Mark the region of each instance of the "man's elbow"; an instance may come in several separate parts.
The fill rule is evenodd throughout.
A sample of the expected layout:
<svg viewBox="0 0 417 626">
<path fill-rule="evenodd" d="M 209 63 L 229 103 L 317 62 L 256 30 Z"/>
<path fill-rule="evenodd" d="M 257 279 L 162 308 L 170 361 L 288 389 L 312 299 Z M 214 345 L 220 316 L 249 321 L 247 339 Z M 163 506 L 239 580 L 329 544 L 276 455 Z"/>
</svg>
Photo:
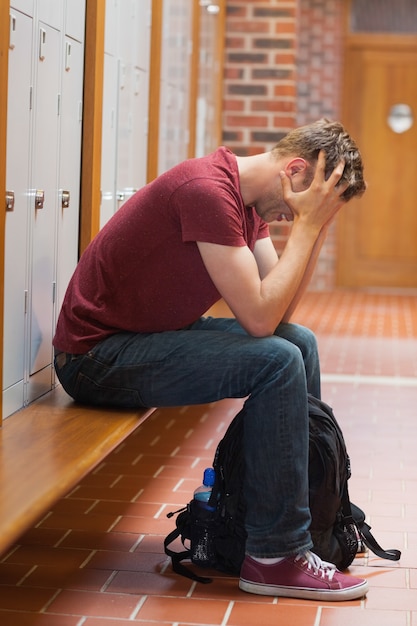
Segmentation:
<svg viewBox="0 0 417 626">
<path fill-rule="evenodd" d="M 246 331 L 250 335 L 256 338 L 262 338 L 272 336 L 275 332 L 277 325 L 275 322 L 271 323 L 264 320 L 250 320 L 244 327 Z"/>
</svg>

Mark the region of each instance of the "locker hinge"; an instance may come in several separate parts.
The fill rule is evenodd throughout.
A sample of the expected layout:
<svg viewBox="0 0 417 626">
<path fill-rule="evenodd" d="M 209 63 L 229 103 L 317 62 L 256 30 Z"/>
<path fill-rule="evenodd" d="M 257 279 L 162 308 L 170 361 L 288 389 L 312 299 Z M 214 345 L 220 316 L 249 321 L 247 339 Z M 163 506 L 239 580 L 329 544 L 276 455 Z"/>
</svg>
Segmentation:
<svg viewBox="0 0 417 626">
<path fill-rule="evenodd" d="M 57 97 L 57 115 L 60 116 L 61 112 L 61 94 L 58 94 Z"/>
<path fill-rule="evenodd" d="M 24 290 L 24 314 L 26 315 L 28 311 L 28 290 Z"/>
<path fill-rule="evenodd" d="M 55 280 L 52 284 L 52 303 L 54 304 L 56 300 L 56 282 Z"/>
</svg>

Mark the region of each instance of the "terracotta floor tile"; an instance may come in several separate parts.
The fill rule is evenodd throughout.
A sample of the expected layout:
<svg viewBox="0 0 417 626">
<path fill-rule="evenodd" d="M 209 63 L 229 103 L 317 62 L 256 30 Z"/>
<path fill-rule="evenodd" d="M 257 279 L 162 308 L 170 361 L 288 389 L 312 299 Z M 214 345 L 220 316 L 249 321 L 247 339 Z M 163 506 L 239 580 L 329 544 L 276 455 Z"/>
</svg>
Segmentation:
<svg viewBox="0 0 417 626">
<path fill-rule="evenodd" d="M 19 540 L 19 544 L 24 545 L 54 546 L 60 541 L 61 541 L 67 532 L 67 529 L 57 529 L 41 528 L 37 526 L 32 528 L 26 532 L 22 536 Z"/>
<path fill-rule="evenodd" d="M 386 588 L 375 587 L 371 589 L 373 593 L 369 593 L 366 602 L 366 607 L 371 609 L 395 610 L 400 611 L 417 611 L 417 594 L 416 589 L 404 589 L 390 588 L 388 593 Z"/>
<path fill-rule="evenodd" d="M 118 517 L 116 514 L 79 514 L 73 513 L 64 515 L 52 512 L 50 516 L 43 521 L 41 526 L 45 528 L 70 528 L 76 530 L 108 531 L 113 527 Z"/>
<path fill-rule="evenodd" d="M 32 565 L 15 563 L 0 563 L 0 585 L 16 585 L 31 571 L 33 567 Z"/>
<path fill-rule="evenodd" d="M 72 497 L 77 499 L 84 498 L 92 501 L 105 499 L 106 500 L 120 501 L 121 502 L 133 500 L 138 494 L 138 489 L 136 489 L 136 485 L 134 485 L 129 488 L 118 488 L 117 485 L 112 487 L 89 486 L 88 485 L 81 484 L 75 488 L 72 493 Z"/>
<path fill-rule="evenodd" d="M 101 593 L 84 591 L 64 590 L 54 599 L 47 609 L 47 613 L 100 617 L 104 618 L 113 617 L 128 619 L 136 612 L 140 599 L 138 596 L 119 594 Z"/>
<path fill-rule="evenodd" d="M 131 571 L 138 572 L 143 571 L 158 572 L 167 560 L 166 556 L 163 552 L 154 554 L 141 552 L 127 552 L 105 551 L 101 550 L 94 553 L 85 566 L 86 568 L 123 571 Z"/>
<path fill-rule="evenodd" d="M 67 535 L 60 543 L 60 547 L 67 548 L 83 548 L 93 550 L 105 550 L 128 551 L 132 550 L 137 543 L 138 539 L 137 534 L 110 532 L 82 530 L 71 530 Z"/>
<path fill-rule="evenodd" d="M 73 567 L 79 567 L 90 554 L 90 550 L 69 550 L 57 548 L 37 546 L 19 546 L 5 560 L 6 563 L 17 563 L 43 565 L 57 565 L 62 568 Z"/>
<path fill-rule="evenodd" d="M 51 615 L 29 612 L 21 610 L 13 612 L 0 609 L 0 623 L 6 626 L 79 626 L 79 617 L 67 615 L 66 616 L 58 615 Z"/>
<path fill-rule="evenodd" d="M 160 622 L 176 623 L 181 622 L 193 624 L 204 625 L 209 624 L 214 626 L 222 624 L 229 607 L 229 601 L 207 600 L 197 600 L 190 598 L 160 597 L 148 596 L 139 611 L 136 619 Z"/>
<path fill-rule="evenodd" d="M 280 624 L 291 626 L 316 626 L 318 610 L 316 603 L 310 603 L 310 606 L 287 606 L 282 604 L 281 601 L 259 604 L 256 600 L 256 596 L 252 596 L 254 601 L 244 603 L 236 602 L 233 607 L 227 622 L 227 626 L 254 626 L 254 624 L 262 624 L 262 626 L 276 626 Z"/>
<path fill-rule="evenodd" d="M 79 516 L 86 513 L 90 510 L 92 505 L 90 501 L 84 499 L 70 498 L 62 498 L 51 507 L 51 511 L 56 515 L 61 515 L 75 514 Z M 42 527 L 42 524 L 39 525 Z"/>
<path fill-rule="evenodd" d="M 0 605 L 1 609 L 23 611 L 40 612 L 50 601 L 56 593 L 55 589 L 51 588 L 46 589 L 34 588 L 29 588 L 7 585 L 0 586 Z"/>
<path fill-rule="evenodd" d="M 167 535 L 173 528 L 171 520 L 165 518 L 161 519 L 137 517 L 132 517 L 126 516 L 116 523 L 112 530 L 119 532 L 125 532 L 143 534 L 141 533 L 150 534 L 157 534 L 163 536 Z M 171 503 L 174 505 L 168 508 L 171 510 L 175 510 L 186 503 L 182 500 L 177 503 Z"/>
<path fill-rule="evenodd" d="M 136 545 L 135 551 L 140 552 L 159 553 L 163 554 L 163 544 L 161 541 L 161 537 L 154 535 L 146 535 L 141 537 L 140 541 Z"/>
<path fill-rule="evenodd" d="M 208 571 L 204 573 L 210 577 L 213 575 L 213 579 L 212 583 L 206 584 L 196 584 L 192 590 L 191 597 L 195 598 L 208 599 L 227 600 L 237 602 L 246 602 L 251 603 L 255 602 L 259 604 L 269 604 L 274 601 L 269 596 L 257 596 L 243 592 L 238 588 L 238 579 L 235 577 L 222 576 L 215 572 Z"/>
<path fill-rule="evenodd" d="M 139 592 L 142 595 L 171 596 L 175 596 L 186 597 L 189 592 L 193 582 L 183 577 L 179 577 L 173 574 L 162 575 L 156 572 L 154 573 L 147 571 L 131 570 L 129 571 L 119 571 L 113 578 L 107 589 L 113 593 L 125 593 L 138 595 Z"/>
<path fill-rule="evenodd" d="M 342 610 L 335 608 L 324 607 L 322 611 L 320 619 L 319 626 L 350 626 L 354 625 L 363 626 L 408 626 L 407 611 L 381 610 L 376 609 L 371 610 L 360 608 L 352 608 L 346 607 Z"/>
<path fill-rule="evenodd" d="M 91 569 L 83 569 L 71 567 L 59 569 L 56 565 L 52 566 L 36 566 L 21 584 L 21 586 L 34 588 L 39 587 L 43 587 L 55 589 L 72 589 L 94 591 L 100 591 L 107 581 L 109 577 L 109 572 Z"/>
</svg>

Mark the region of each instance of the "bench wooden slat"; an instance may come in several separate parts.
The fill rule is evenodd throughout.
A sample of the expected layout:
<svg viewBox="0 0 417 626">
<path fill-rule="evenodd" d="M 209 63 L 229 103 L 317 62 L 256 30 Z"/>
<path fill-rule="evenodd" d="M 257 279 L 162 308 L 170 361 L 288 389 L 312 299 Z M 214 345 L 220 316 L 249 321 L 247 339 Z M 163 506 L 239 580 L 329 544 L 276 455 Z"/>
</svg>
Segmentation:
<svg viewBox="0 0 417 626">
<path fill-rule="evenodd" d="M 50 393 L 5 420 L 0 431 L 0 553 L 5 551 L 21 534 L 40 519 L 59 498 L 65 495 L 87 474 L 95 467 L 150 415 L 154 409 L 134 410 L 115 410 L 80 406 L 73 402 L 60 386 Z"/>
</svg>

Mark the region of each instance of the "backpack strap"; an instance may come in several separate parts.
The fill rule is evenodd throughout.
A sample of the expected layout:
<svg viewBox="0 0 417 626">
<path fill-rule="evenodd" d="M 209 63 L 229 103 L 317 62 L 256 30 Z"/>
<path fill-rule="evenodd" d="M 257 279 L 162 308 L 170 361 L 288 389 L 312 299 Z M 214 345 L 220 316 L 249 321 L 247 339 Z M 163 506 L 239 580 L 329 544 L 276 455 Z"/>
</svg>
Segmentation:
<svg viewBox="0 0 417 626">
<path fill-rule="evenodd" d="M 395 561 L 399 560 L 401 556 L 401 551 L 394 549 L 384 550 L 379 544 L 371 532 L 371 526 L 365 522 L 365 513 L 353 503 L 351 504 L 353 519 L 360 533 L 363 542 L 373 553 L 382 558 Z"/>
<path fill-rule="evenodd" d="M 381 558 L 396 561 L 400 559 L 401 555 L 401 551 L 394 549 L 384 550 L 379 544 L 371 532 L 371 527 L 365 521 L 365 513 L 356 505 L 350 502 L 347 483 L 343 495 L 342 502 L 343 514 L 348 523 L 353 523 L 359 531 L 361 539 L 368 549 Z"/>
<path fill-rule="evenodd" d="M 168 534 L 164 540 L 164 548 L 165 552 L 171 559 L 173 571 L 178 574 L 198 582 L 205 584 L 212 582 L 211 578 L 199 576 L 182 564 L 181 561 L 185 559 L 191 559 L 191 551 L 188 549 L 178 552 L 171 550 L 168 546 L 182 534 L 179 528 L 175 528 L 172 532 Z"/>
<path fill-rule="evenodd" d="M 384 550 L 378 543 L 370 531 L 370 526 L 364 521 L 360 528 L 360 532 L 364 543 L 373 553 L 382 558 L 395 561 L 399 560 L 401 556 L 401 551 L 394 549 Z"/>
</svg>

